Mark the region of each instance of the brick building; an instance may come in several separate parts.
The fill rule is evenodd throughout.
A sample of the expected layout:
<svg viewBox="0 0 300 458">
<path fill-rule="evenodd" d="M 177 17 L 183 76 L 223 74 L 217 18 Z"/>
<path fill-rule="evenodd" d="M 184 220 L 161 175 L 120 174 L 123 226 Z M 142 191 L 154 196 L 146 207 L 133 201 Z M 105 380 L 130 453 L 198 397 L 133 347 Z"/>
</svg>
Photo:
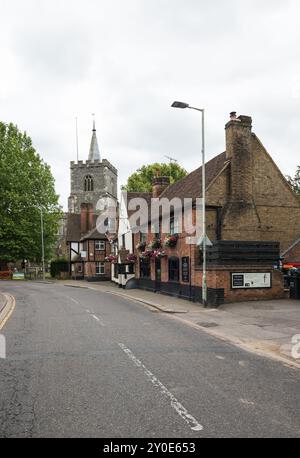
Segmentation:
<svg viewBox="0 0 300 458">
<path fill-rule="evenodd" d="M 281 254 L 299 238 L 300 230 L 300 199 L 294 192 L 258 138 L 252 131 L 252 119 L 248 116 L 238 116 L 234 112 L 225 127 L 226 141 L 226 151 L 215 157 L 206 164 L 206 203 L 207 233 L 214 246 L 212 250 L 218 251 L 219 255 L 224 257 L 224 262 L 213 262 L 214 254 L 209 257 L 212 261 L 208 263 L 207 275 L 209 302 L 215 305 L 224 302 L 262 298 L 280 297 L 283 293 L 283 284 L 281 272 L 273 268 Z M 145 241 L 146 246 L 158 239 L 162 242 L 163 256 L 155 258 L 145 257 L 139 249 L 135 251 L 139 257 L 136 267 L 136 283 L 138 287 L 191 298 L 197 300 L 201 298 L 202 275 L 201 251 L 198 246 L 187 244 L 187 239 L 190 235 L 183 232 L 177 235 L 178 222 L 174 217 L 171 221 L 169 233 L 176 235 L 173 245 L 165 246 L 164 241 L 169 236 L 160 230 L 158 234 L 134 234 L 134 246 Z M 201 197 L 202 179 L 202 168 L 200 167 L 173 185 L 168 185 L 167 177 L 156 177 L 153 188 L 153 195 L 171 200 L 175 197 L 182 199 Z M 237 287 L 242 278 L 244 283 L 242 287 Z M 226 257 L 232 261 L 225 261 Z M 225 255 L 231 252 L 230 256 Z"/>
<path fill-rule="evenodd" d="M 68 213 L 68 220 L 66 240 L 67 240 L 69 259 L 69 272 L 72 279 L 84 279 L 91 281 L 110 280 L 111 272 L 111 264 L 104 259 L 111 254 L 111 246 L 105 234 L 99 233 L 96 227 L 96 217 L 91 204 L 81 203 L 81 214 Z"/>
</svg>

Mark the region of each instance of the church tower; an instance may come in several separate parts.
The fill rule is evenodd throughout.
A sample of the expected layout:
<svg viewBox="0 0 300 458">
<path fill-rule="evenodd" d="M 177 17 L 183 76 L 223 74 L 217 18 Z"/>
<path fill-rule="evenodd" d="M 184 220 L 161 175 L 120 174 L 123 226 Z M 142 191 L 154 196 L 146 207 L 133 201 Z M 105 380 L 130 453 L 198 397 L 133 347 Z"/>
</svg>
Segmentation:
<svg viewBox="0 0 300 458">
<path fill-rule="evenodd" d="M 93 121 L 93 127 L 88 159 L 87 161 L 80 161 L 76 162 L 72 160 L 70 164 L 71 178 L 71 192 L 68 201 L 68 212 L 71 213 L 80 214 L 81 210 L 81 204 L 84 203 L 92 204 L 94 213 L 97 213 L 96 207 L 97 203 L 100 198 L 109 197 L 117 200 L 117 169 L 106 159 L 101 160 L 96 133 L 95 121 Z"/>
</svg>

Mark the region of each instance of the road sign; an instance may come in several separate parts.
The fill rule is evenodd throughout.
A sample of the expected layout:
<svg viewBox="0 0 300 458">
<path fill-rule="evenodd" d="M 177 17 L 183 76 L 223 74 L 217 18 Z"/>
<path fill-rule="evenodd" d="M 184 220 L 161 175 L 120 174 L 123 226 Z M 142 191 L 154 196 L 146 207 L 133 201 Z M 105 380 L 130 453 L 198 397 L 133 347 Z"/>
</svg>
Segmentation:
<svg viewBox="0 0 300 458">
<path fill-rule="evenodd" d="M 204 237 L 202 236 L 198 239 L 197 244 L 199 246 L 203 245 L 204 239 L 205 241 L 205 245 L 207 246 L 211 246 L 213 245 L 211 241 L 210 240 L 207 235 Z"/>
</svg>

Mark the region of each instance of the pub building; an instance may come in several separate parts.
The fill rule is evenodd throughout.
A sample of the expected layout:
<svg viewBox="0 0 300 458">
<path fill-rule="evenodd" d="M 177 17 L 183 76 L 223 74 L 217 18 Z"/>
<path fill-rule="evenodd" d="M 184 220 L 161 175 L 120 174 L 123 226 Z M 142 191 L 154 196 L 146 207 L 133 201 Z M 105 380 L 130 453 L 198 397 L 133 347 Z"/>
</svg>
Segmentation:
<svg viewBox="0 0 300 458">
<path fill-rule="evenodd" d="M 237 116 L 233 111 L 225 127 L 226 151 L 214 157 L 206 163 L 206 233 L 213 245 L 207 248 L 207 273 L 208 305 L 217 306 L 223 303 L 250 300 L 279 298 L 284 297 L 283 276 L 277 267 L 281 255 L 299 239 L 300 229 L 300 200 L 274 162 L 261 142 L 252 130 L 252 119 L 248 116 Z M 136 259 L 134 270 L 132 269 L 128 283 L 123 279 L 122 287 L 135 287 L 201 302 L 202 292 L 202 251 L 198 245 L 186 243 L 190 234 L 178 231 L 179 221 L 172 215 L 168 233 L 150 233 L 151 222 L 149 217 L 149 233 L 132 234 L 131 250 Z M 182 200 L 186 198 L 201 198 L 202 190 L 202 168 L 200 167 L 170 186 L 168 177 L 154 177 L 152 193 L 142 193 L 150 201 L 152 196 L 171 200 L 176 197 Z M 127 209 L 131 198 L 130 193 L 127 197 Z"/>
</svg>

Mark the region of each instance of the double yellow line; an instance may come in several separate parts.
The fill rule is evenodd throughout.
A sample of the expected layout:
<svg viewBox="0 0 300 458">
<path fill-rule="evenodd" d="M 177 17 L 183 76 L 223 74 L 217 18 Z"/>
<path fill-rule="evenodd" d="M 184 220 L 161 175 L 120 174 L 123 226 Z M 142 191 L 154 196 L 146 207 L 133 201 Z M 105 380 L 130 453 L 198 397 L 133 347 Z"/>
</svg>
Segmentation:
<svg viewBox="0 0 300 458">
<path fill-rule="evenodd" d="M 15 308 L 15 299 L 13 296 L 5 294 L 5 296 L 9 299 L 7 300 L 12 302 L 8 312 L 4 317 L 0 323 L 0 330 L 2 329 L 12 314 Z M 4 306 L 7 307 L 7 306 L 8 305 Z"/>
</svg>

